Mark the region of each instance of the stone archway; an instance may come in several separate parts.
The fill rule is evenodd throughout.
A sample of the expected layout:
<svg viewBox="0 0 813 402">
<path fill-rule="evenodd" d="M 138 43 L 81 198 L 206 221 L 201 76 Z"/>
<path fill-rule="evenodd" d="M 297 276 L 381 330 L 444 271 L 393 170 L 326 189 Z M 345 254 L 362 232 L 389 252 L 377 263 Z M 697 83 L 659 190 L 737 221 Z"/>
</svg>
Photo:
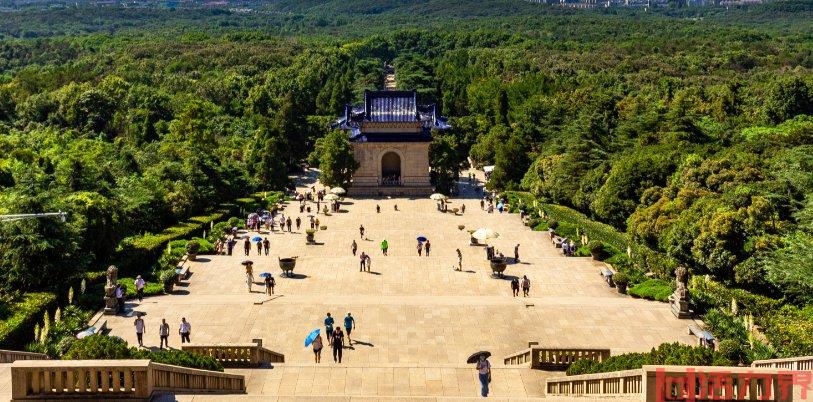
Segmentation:
<svg viewBox="0 0 813 402">
<path fill-rule="evenodd" d="M 399 154 L 392 151 L 384 153 L 381 159 L 381 177 L 384 185 L 399 185 L 401 178 L 401 158 Z"/>
</svg>

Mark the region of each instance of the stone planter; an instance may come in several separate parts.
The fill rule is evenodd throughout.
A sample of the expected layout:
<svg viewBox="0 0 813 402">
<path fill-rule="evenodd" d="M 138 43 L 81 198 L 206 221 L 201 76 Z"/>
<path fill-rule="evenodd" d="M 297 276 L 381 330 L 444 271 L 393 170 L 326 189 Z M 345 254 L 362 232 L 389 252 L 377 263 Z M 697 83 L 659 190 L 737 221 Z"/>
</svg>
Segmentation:
<svg viewBox="0 0 813 402">
<path fill-rule="evenodd" d="M 489 260 L 492 272 L 492 276 L 501 277 L 503 276 L 507 266 L 505 259 L 499 258 L 494 258 Z"/>
<path fill-rule="evenodd" d="M 196 261 L 197 255 L 198 254 L 187 254 L 187 260 L 190 261 Z"/>
<path fill-rule="evenodd" d="M 618 293 L 622 294 L 626 294 L 627 290 L 627 283 L 615 283 L 616 287 Z"/>
<path fill-rule="evenodd" d="M 306 241 L 308 244 L 312 244 L 315 243 L 315 238 L 314 234 L 307 234 L 306 237 Z"/>
<path fill-rule="evenodd" d="M 293 275 L 292 273 L 296 265 L 296 257 L 291 258 L 278 258 L 279 262 L 280 269 L 283 271 L 283 275 L 289 277 Z"/>
</svg>

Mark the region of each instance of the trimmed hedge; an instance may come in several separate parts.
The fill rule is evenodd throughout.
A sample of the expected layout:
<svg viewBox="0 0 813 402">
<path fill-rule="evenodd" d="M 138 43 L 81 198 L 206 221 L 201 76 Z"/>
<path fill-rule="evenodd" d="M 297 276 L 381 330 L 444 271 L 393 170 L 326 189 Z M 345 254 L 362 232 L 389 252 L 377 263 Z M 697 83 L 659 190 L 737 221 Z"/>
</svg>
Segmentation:
<svg viewBox="0 0 813 402">
<path fill-rule="evenodd" d="M 41 292 L 37 293 L 27 293 L 23 295 L 21 300 L 10 305 L 11 315 L 6 319 L 0 322 L 0 348 L 16 350 L 22 350 L 25 345 L 32 337 L 34 326 L 43 318 L 43 312 L 53 306 L 58 298 L 55 294 L 46 292 Z"/>
<path fill-rule="evenodd" d="M 779 309 L 782 303 L 781 301 L 767 297 L 754 294 L 742 289 L 730 288 L 705 276 L 693 276 L 690 281 L 688 288 L 690 296 L 692 301 L 699 309 L 703 311 L 713 308 L 718 308 L 724 311 L 730 311 L 732 298 L 736 300 L 739 307 L 740 313 L 750 313 L 760 325 L 765 324 L 761 321 L 770 316 L 773 311 Z"/>
<path fill-rule="evenodd" d="M 591 374 L 624 370 L 639 369 L 644 365 L 677 365 L 700 366 L 729 366 L 733 363 L 720 353 L 706 347 L 697 347 L 674 343 L 664 343 L 646 353 L 629 353 L 613 356 L 602 362 L 590 360 L 580 360 L 571 365 L 566 371 L 566 375 Z"/>
<path fill-rule="evenodd" d="M 223 372 L 223 366 L 213 358 L 180 350 L 158 351 L 154 352 L 129 346 L 125 341 L 117 337 L 97 335 L 98 336 L 90 336 L 72 343 L 70 348 L 61 359 L 88 359 L 92 360 L 109 359 L 149 359 L 154 362 L 192 368 Z"/>
<path fill-rule="evenodd" d="M 164 294 L 163 288 L 162 284 L 155 281 L 146 281 L 143 294 L 144 297 L 160 295 Z M 118 278 L 118 283 L 126 286 L 126 298 L 136 298 L 135 278 L 126 277 L 124 278 Z"/>
<path fill-rule="evenodd" d="M 211 222 L 222 220 L 229 215 L 229 211 L 221 210 L 205 216 L 192 217 L 186 221 L 170 227 L 157 234 L 148 233 L 143 235 L 127 237 L 120 242 L 112 259 L 122 273 L 140 273 L 147 272 L 155 263 L 167 247 L 168 242 L 180 239 L 189 238 L 208 229 Z"/>
<path fill-rule="evenodd" d="M 645 281 L 637 284 L 627 290 L 627 294 L 636 297 L 663 302 L 668 302 L 668 297 L 674 292 L 674 288 L 669 282 L 658 279 L 649 279 Z"/>
<path fill-rule="evenodd" d="M 540 203 L 539 206 L 547 215 L 550 219 L 554 219 L 563 224 L 567 223 L 584 231 L 591 241 L 596 240 L 600 241 L 615 248 L 619 252 L 624 252 L 630 243 L 626 234 L 618 231 L 609 225 L 594 221 L 585 215 L 573 209 L 560 205 Z M 556 232 L 560 232 L 559 228 Z"/>
</svg>

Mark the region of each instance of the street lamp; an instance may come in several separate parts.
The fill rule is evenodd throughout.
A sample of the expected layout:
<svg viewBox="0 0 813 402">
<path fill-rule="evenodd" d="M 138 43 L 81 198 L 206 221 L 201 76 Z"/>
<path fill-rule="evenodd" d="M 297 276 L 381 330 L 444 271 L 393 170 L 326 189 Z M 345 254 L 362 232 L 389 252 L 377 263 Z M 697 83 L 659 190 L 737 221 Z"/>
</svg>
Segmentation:
<svg viewBox="0 0 813 402">
<path fill-rule="evenodd" d="M 36 213 L 32 214 L 20 214 L 0 215 L 0 222 L 10 222 L 27 219 L 34 219 L 52 217 L 59 217 L 63 223 L 64 221 L 65 223 L 67 214 L 68 213 L 60 211 L 58 212 Z"/>
</svg>

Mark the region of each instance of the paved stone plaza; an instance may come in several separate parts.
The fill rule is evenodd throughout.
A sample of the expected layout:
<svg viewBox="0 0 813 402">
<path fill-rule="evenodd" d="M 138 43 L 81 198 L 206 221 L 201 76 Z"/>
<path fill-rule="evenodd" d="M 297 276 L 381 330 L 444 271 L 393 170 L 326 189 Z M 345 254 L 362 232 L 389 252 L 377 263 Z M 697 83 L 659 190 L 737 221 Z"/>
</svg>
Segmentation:
<svg viewBox="0 0 813 402">
<path fill-rule="evenodd" d="M 543 396 L 545 372 L 501 365 L 504 357 L 527 348 L 529 341 L 539 342 L 539 346 L 610 348 L 613 354 L 646 350 L 663 342 L 693 342 L 686 332 L 687 321 L 674 318 L 667 304 L 635 299 L 621 295 L 606 285 L 599 273 L 600 264 L 588 258 L 566 258 L 553 247 L 546 232 L 534 232 L 521 224 L 518 214 L 485 213 L 466 184 L 461 198 L 452 200 L 452 208 L 467 204 L 464 216 L 438 212 L 434 201 L 427 199 L 346 199 L 339 214 L 316 216 L 328 230 L 316 232 L 317 245 L 306 245 L 304 231 L 308 217 L 303 213 L 303 228 L 299 232 L 259 234 L 271 240 L 271 255 L 258 257 L 254 248 L 249 258 L 255 262 L 255 277 L 262 272 L 273 273 L 277 281 L 276 296 L 267 296 L 259 283 L 250 294 L 245 285 L 242 244 L 238 243 L 233 256 L 203 256 L 191 266 L 192 277 L 172 295 L 154 297 L 127 304 L 135 311 L 146 313 L 145 346 L 158 346 L 158 322 L 165 317 L 172 326 L 170 346 L 180 347 L 177 325 L 184 316 L 192 323 L 191 342 L 201 344 L 237 342 L 245 343 L 260 337 L 265 347 L 285 355 L 286 363 L 271 369 L 229 370 L 247 375 L 248 395 L 287 396 L 420 396 L 477 397 L 479 388 L 473 366 L 464 364 L 468 355 L 479 350 L 490 350 L 495 368 L 492 396 L 516 398 Z M 520 243 L 521 263 L 508 265 L 507 276 L 528 276 L 532 284 L 529 298 L 512 297 L 509 280 L 491 278 L 484 248 L 469 246 L 469 232 L 458 230 L 458 224 L 470 229 L 489 227 L 501 236 L 488 242 L 510 257 L 515 244 Z M 312 329 L 321 328 L 326 312 L 331 312 L 339 325 L 348 311 L 354 315 L 358 328 L 352 333 L 353 347 L 345 350 L 342 364 L 334 364 L 326 344 L 320 365 L 314 364 L 311 349 L 303 347 L 303 340 Z M 112 334 L 136 345 L 132 317 L 106 317 Z M 372 273 L 359 272 L 358 258 L 351 254 L 350 246 L 353 239 L 372 256 Z M 299 256 L 294 278 L 280 277 L 277 257 Z M 431 256 L 416 256 L 416 239 L 420 234 L 428 237 L 432 245 Z M 463 252 L 464 272 L 454 272 L 457 247 Z M 390 244 L 389 256 L 382 256 L 378 243 L 385 237 Z M 300 215 L 294 202 L 284 212 L 294 218 Z M 364 241 L 359 236 L 358 225 L 366 227 Z"/>
</svg>

